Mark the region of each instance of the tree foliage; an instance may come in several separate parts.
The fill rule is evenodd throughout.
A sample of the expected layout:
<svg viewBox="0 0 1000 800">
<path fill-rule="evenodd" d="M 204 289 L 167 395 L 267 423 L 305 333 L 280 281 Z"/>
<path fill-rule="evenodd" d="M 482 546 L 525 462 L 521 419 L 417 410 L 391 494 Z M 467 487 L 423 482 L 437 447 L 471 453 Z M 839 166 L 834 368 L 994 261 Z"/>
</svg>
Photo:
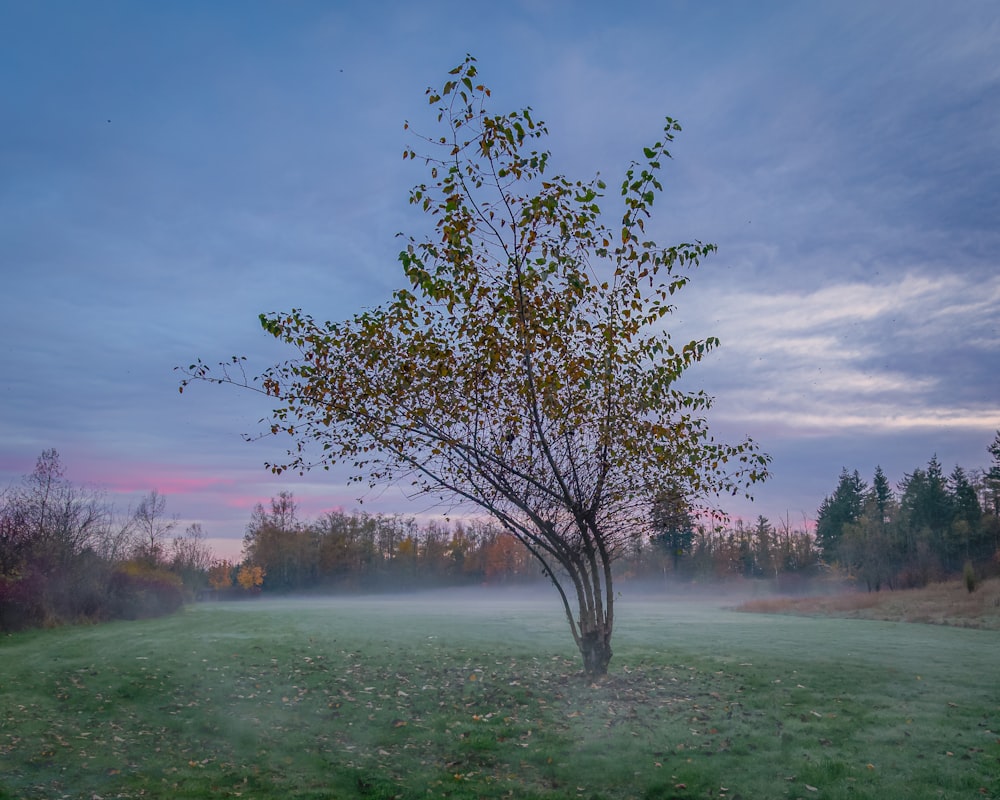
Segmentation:
<svg viewBox="0 0 1000 800">
<path fill-rule="evenodd" d="M 621 222 L 608 223 L 602 211 L 606 186 L 602 180 L 576 181 L 549 173 L 550 154 L 539 146 L 548 129 L 529 109 L 497 114 L 488 110 L 490 91 L 478 81 L 476 61 L 468 56 L 439 89 L 427 91 L 443 133 L 404 151 L 403 158 L 425 163 L 430 179 L 412 189 L 409 202 L 426 213 L 434 229 L 426 239 L 408 238 L 399 258 L 407 284 L 385 304 L 338 323 L 320 322 L 301 310 L 260 316 L 265 331 L 296 349 L 298 356 L 247 382 L 240 369 L 213 374 L 201 361 L 191 367 L 181 389 L 192 379 L 237 383 L 262 391 L 276 400 L 269 431 L 293 437 L 287 461 L 270 465 L 275 473 L 343 462 L 359 482 L 408 482 L 413 491 L 484 508 L 527 547 L 555 584 L 588 673 L 606 672 L 614 616 L 611 565 L 632 540 L 649 532 L 650 508 L 658 486 L 672 485 L 691 499 L 744 491 L 766 476 L 768 460 L 750 439 L 733 445 L 714 441 L 704 419 L 712 400 L 704 392 L 680 390 L 677 379 L 719 344 L 715 337 L 676 344 L 665 329 L 676 293 L 688 283 L 689 271 L 716 248 L 699 242 L 660 247 L 645 230 L 654 201 L 663 188 L 658 176 L 680 125 L 668 117 L 661 136 L 627 169 L 621 187 Z"/>
<path fill-rule="evenodd" d="M 244 564 L 239 567 L 237 574 L 236 582 L 244 591 L 252 591 L 260 588 L 264 581 L 265 571 L 261 566 L 252 564 Z"/>
</svg>

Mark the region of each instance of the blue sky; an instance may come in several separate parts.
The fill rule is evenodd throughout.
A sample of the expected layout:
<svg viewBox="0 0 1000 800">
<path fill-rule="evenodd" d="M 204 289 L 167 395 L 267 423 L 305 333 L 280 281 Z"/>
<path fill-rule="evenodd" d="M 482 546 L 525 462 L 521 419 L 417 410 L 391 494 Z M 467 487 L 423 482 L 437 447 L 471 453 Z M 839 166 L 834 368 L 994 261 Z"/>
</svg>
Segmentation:
<svg viewBox="0 0 1000 800">
<path fill-rule="evenodd" d="M 258 368 L 287 355 L 258 328 L 258 313 L 297 307 L 331 320 L 383 301 L 400 283 L 397 233 L 420 234 L 427 225 L 407 204 L 407 189 L 424 177 L 418 166 L 401 159 L 407 119 L 421 132 L 434 129 L 423 91 L 472 52 L 500 111 L 528 105 L 549 125 L 554 169 L 577 179 L 599 173 L 613 186 L 670 114 L 682 122 L 650 232 L 663 244 L 696 238 L 720 245 L 678 299 L 677 336 L 720 336 L 723 347 L 687 378 L 717 396 L 714 424 L 721 437 L 753 436 L 774 458 L 774 477 L 751 505 L 731 504 L 734 514 L 810 520 L 844 465 L 869 477 L 879 463 L 893 482 L 936 454 L 945 466 L 981 467 L 1000 420 L 1000 10 L 994 2 L 660 3 L 515 2 L 504 4 L 437 2 L 4 3 L 0 12 L 0 249 L 6 334 L 0 347 L 0 487 L 19 479 L 46 447 L 58 449 L 73 481 L 102 487 L 122 509 L 155 487 L 184 525 L 198 520 L 215 540 L 238 541 L 254 504 L 288 488 L 310 515 L 331 507 L 355 508 L 357 491 L 336 474 L 274 479 L 262 464 L 283 451 L 279 441 L 242 442 L 268 410 L 256 398 L 204 385 L 179 396 L 173 366 L 243 354 Z M 391 490 L 366 498 L 366 509 L 414 513 L 424 510 Z"/>
</svg>

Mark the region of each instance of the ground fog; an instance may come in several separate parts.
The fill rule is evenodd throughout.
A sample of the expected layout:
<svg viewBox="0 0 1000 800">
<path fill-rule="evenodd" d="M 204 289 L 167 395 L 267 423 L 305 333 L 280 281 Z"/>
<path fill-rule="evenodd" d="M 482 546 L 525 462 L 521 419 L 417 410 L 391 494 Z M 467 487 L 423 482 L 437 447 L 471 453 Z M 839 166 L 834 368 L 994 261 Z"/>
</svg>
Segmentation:
<svg viewBox="0 0 1000 800">
<path fill-rule="evenodd" d="M 650 798 L 894 798 L 1000 797 L 1000 691 L 995 683 L 1000 641 L 995 632 L 916 624 L 739 613 L 729 607 L 734 599 L 623 592 L 619 599 L 614 658 L 609 676 L 597 684 L 586 679 L 560 607 L 550 592 L 442 591 L 413 595 L 265 600 L 201 604 L 164 619 L 15 634 L 0 641 L 0 798 L 120 797 L 389 798 Z"/>
</svg>

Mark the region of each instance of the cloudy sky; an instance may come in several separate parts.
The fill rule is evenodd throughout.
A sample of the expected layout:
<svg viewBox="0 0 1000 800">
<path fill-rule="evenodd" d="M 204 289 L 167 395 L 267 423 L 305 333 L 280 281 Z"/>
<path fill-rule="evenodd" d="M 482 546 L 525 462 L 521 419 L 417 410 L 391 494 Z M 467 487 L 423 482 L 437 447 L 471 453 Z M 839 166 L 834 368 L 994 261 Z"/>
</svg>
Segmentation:
<svg viewBox="0 0 1000 800">
<path fill-rule="evenodd" d="M 407 206 L 407 191 L 424 174 L 399 154 L 411 141 L 402 123 L 433 131 L 424 91 L 472 52 L 500 111 L 528 105 L 549 125 L 554 170 L 581 179 L 599 172 L 612 186 L 670 114 L 683 124 L 651 231 L 662 244 L 698 238 L 720 246 L 678 300 L 677 336 L 719 336 L 723 346 L 688 379 L 718 397 L 713 421 L 721 437 L 753 436 L 773 457 L 774 477 L 751 504 L 730 505 L 735 514 L 808 520 L 846 465 L 868 477 L 879 463 L 894 482 L 936 454 L 945 466 L 983 467 L 1000 418 L 1000 9 L 995 2 L 635 2 L 323 2 L 95 2 L 0 3 L 0 314 L 6 325 L 0 348 L 0 489 L 31 470 L 42 449 L 57 448 L 73 482 L 103 488 L 121 509 L 157 488 L 183 526 L 199 521 L 224 554 L 235 555 L 253 504 L 286 489 L 295 493 L 308 517 L 333 507 L 357 508 L 357 492 L 334 473 L 274 479 L 262 464 L 284 452 L 281 441 L 243 442 L 268 408 L 248 395 L 202 384 L 179 396 L 174 366 L 243 354 L 258 368 L 287 356 L 257 325 L 258 313 L 298 307 L 332 320 L 385 300 L 400 283 L 397 232 L 420 235 L 427 224 Z M 423 510 L 392 490 L 365 499 L 365 509 L 416 513 Z"/>
</svg>

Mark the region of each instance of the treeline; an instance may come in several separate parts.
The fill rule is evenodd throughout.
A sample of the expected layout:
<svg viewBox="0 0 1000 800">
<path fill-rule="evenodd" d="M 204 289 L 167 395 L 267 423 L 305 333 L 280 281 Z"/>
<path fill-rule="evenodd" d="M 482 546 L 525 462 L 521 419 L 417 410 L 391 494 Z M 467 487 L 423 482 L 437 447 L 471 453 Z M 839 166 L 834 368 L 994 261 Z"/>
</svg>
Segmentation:
<svg viewBox="0 0 1000 800">
<path fill-rule="evenodd" d="M 711 517 L 694 519 L 686 498 L 678 490 L 667 487 L 658 492 L 653 505 L 650 522 L 651 532 L 648 539 L 636 543 L 638 549 L 625 560 L 626 577 L 649 577 L 656 574 L 668 574 L 677 579 L 717 581 L 735 578 L 777 580 L 790 586 L 814 575 L 822 563 L 813 537 L 806 527 L 795 529 L 788 517 L 774 524 L 764 516 L 759 516 L 753 525 L 739 519 L 733 524 Z"/>
<path fill-rule="evenodd" d="M 301 520 L 293 494 L 284 492 L 271 500 L 269 509 L 260 504 L 254 510 L 243 541 L 244 565 L 259 566 L 263 572 L 262 590 L 278 592 L 319 591 L 370 591 L 488 583 L 492 585 L 539 579 L 539 570 L 523 547 L 493 523 L 477 520 L 458 522 L 431 521 L 421 525 L 409 517 L 331 511 L 314 520 Z"/>
<path fill-rule="evenodd" d="M 259 566 L 263 575 L 261 590 L 267 592 L 376 591 L 462 585 L 502 585 L 542 580 L 541 569 L 522 544 L 489 520 L 416 522 L 413 518 L 332 511 L 314 520 L 301 520 L 293 494 L 284 493 L 254 510 L 244 538 L 243 565 L 229 565 L 229 574 L 219 585 L 237 584 L 240 570 Z M 821 561 L 812 534 L 792 528 L 787 520 L 775 526 L 761 516 L 752 527 L 738 521 L 734 526 L 695 525 L 685 516 L 680 524 L 652 525 L 652 536 L 638 538 L 614 565 L 620 578 L 649 581 L 678 580 L 724 580 L 730 578 L 779 578 L 790 575 L 806 577 L 815 573 Z"/>
<path fill-rule="evenodd" d="M 490 520 L 416 522 L 410 517 L 331 511 L 313 520 L 302 520 L 293 496 L 286 492 L 255 508 L 246 530 L 240 564 L 215 560 L 198 523 L 175 536 L 176 520 L 166 514 L 166 499 L 153 490 L 124 514 L 110 505 L 99 491 L 74 486 L 66 478 L 57 452 L 49 449 L 39 457 L 34 472 L 0 495 L 0 630 L 82 621 L 166 614 L 198 596 L 243 597 L 258 593 L 377 591 L 460 585 L 500 585 L 542 580 L 540 568 L 523 546 Z M 694 581 L 764 578 L 790 590 L 821 573 L 856 581 L 871 590 L 915 587 L 965 571 L 967 581 L 1000 570 L 1000 431 L 989 449 L 994 463 L 986 470 L 967 471 L 957 465 L 947 477 L 937 458 L 906 475 L 894 490 L 879 467 L 868 485 L 857 471 L 842 470 L 837 487 L 819 508 L 815 534 L 784 519 L 776 524 L 761 516 L 753 524 L 692 520 L 681 497 L 662 492 L 655 505 L 648 535 L 638 537 L 614 564 L 619 579 Z"/>
<path fill-rule="evenodd" d="M 75 486 L 65 478 L 58 452 L 49 449 L 39 457 L 34 471 L 18 484 L 0 493 L 0 631 L 70 622 L 153 616 L 175 611 L 206 582 L 212 556 L 199 525 L 193 525 L 181 536 L 171 538 L 177 522 L 166 515 L 165 498 L 152 490 L 133 511 L 118 512 L 99 491 Z"/>
<path fill-rule="evenodd" d="M 818 574 L 823 563 L 813 535 L 803 528 L 795 528 L 787 517 L 775 524 L 765 517 L 760 515 L 752 525 L 740 520 L 731 524 L 693 523 L 679 527 L 665 527 L 654 525 L 654 532 L 640 550 L 623 561 L 621 568 L 626 570 L 625 577 L 648 578 L 660 575 L 680 580 L 724 581 L 736 578 L 774 580 L 791 588 Z"/>
<path fill-rule="evenodd" d="M 870 486 L 857 471 L 842 470 L 835 492 L 824 500 L 817 514 L 816 538 L 825 561 L 874 590 L 918 587 L 963 572 L 971 591 L 977 575 L 989 574 L 1000 568 L 1000 431 L 988 450 L 994 461 L 987 470 L 968 471 L 957 465 L 948 476 L 935 455 L 925 466 L 905 475 L 894 491 L 880 467 L 876 468 Z"/>
</svg>

